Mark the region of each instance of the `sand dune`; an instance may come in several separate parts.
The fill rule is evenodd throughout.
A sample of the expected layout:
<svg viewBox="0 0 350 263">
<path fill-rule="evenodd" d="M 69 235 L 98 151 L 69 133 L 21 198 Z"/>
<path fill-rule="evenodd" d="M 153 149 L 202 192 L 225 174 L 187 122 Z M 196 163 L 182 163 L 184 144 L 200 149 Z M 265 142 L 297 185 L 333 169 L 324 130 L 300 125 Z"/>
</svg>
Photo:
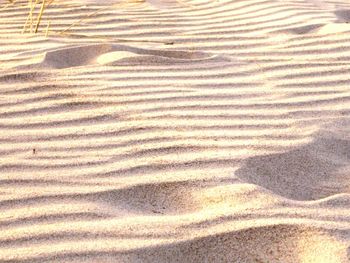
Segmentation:
<svg viewBox="0 0 350 263">
<path fill-rule="evenodd" d="M 114 1 L 74 0 L 55 1 L 45 14 L 39 31 L 44 32 L 50 20 L 49 37 L 21 33 L 28 9 L 27 1 L 18 0 L 16 6 L 8 5 L 0 10 L 0 262 L 328 262 L 350 263 L 350 76 L 350 4 L 344 0 L 331 1 L 325 0 L 176 0 Z"/>
</svg>

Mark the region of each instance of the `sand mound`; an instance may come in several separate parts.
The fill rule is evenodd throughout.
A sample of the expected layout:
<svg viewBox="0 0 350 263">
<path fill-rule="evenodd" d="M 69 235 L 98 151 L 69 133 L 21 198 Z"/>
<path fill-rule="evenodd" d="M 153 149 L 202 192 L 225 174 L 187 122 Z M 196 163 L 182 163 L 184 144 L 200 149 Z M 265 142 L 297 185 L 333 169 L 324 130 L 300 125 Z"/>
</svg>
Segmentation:
<svg viewBox="0 0 350 263">
<path fill-rule="evenodd" d="M 167 50 L 142 49 L 129 46 L 102 44 L 98 44 L 94 45 L 82 46 L 61 49 L 46 52 L 45 57 L 40 66 L 49 67 L 60 69 L 97 64 L 112 66 L 125 65 L 123 66 L 158 65 L 166 64 L 171 65 L 178 63 L 187 64 L 195 62 L 210 63 L 220 61 L 230 61 L 230 59 L 221 56 L 208 54 L 204 52 L 194 52 L 175 50 L 177 51 Z"/>
<path fill-rule="evenodd" d="M 289 225 L 275 225 L 244 229 L 237 231 L 211 235 L 186 241 L 177 242 L 167 245 L 161 245 L 125 251 L 114 251 L 110 249 L 102 250 L 93 249 L 89 252 L 81 252 L 67 253 L 63 251 L 51 258 L 50 253 L 44 257 L 38 257 L 28 258 L 32 262 L 78 262 L 82 260 L 85 262 L 109 262 L 113 261 L 124 262 L 239 262 L 245 263 L 258 262 L 307 262 L 314 263 L 322 261 L 332 263 L 345 262 L 347 250 L 342 243 L 325 231 L 309 227 Z"/>
<path fill-rule="evenodd" d="M 350 193 L 350 174 L 346 171 L 349 169 L 350 155 L 350 141 L 347 135 L 349 130 L 350 126 L 343 127 L 340 132 L 334 134 L 335 123 L 332 130 L 323 130 L 322 133 L 315 135 L 312 141 L 307 144 L 287 152 L 280 154 L 275 154 L 250 158 L 245 163 L 235 174 L 241 179 L 264 187 L 272 191 L 277 194 L 293 199 L 300 200 L 314 200 L 342 193 Z"/>
<path fill-rule="evenodd" d="M 94 194 L 90 197 L 88 199 L 110 206 L 112 211 L 114 208 L 125 209 L 130 212 L 136 212 L 146 214 L 158 213 L 159 214 L 169 214 L 189 212 L 199 208 L 199 204 L 195 202 L 192 197 L 192 193 L 196 186 L 186 182 L 172 182 L 170 183 L 149 184 L 130 187 L 125 189 L 103 192 Z"/>
<path fill-rule="evenodd" d="M 320 262 L 320 260 L 326 262 L 341 262 L 340 257 L 345 259 L 346 252 L 342 246 L 333 238 L 327 234 L 316 229 L 294 226 L 275 225 L 277 226 L 254 228 L 228 233 L 219 234 L 167 246 L 145 250 L 140 253 L 134 258 L 130 259 L 135 261 L 140 260 L 143 262 L 152 262 L 158 258 L 162 262 L 247 262 Z"/>
<path fill-rule="evenodd" d="M 50 51 L 46 53 L 43 63 L 45 66 L 49 66 L 55 68 L 66 68 L 80 66 L 88 64 L 93 63 L 98 55 L 105 53 L 111 50 L 113 46 L 106 44 L 99 44 L 97 45 L 93 45 L 78 47 L 68 48 L 62 49 L 55 51 Z"/>
</svg>

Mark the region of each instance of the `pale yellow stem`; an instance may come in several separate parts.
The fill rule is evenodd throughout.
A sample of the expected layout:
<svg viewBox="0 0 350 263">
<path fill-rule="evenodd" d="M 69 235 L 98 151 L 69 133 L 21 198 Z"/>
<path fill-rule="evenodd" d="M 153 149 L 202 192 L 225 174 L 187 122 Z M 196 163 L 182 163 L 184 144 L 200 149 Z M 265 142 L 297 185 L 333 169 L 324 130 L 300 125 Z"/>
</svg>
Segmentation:
<svg viewBox="0 0 350 263">
<path fill-rule="evenodd" d="M 45 36 L 46 37 L 48 37 L 49 33 L 50 21 L 49 21 L 47 25 Z"/>
<path fill-rule="evenodd" d="M 39 15 L 38 16 L 37 22 L 36 24 L 35 33 L 39 32 L 38 31 L 38 30 L 42 17 L 43 14 L 45 9 L 45 0 L 43 0 Z"/>
<path fill-rule="evenodd" d="M 23 28 L 22 33 L 25 33 L 28 25 L 29 20 L 30 22 L 30 30 L 32 34 L 33 17 L 33 12 L 36 5 L 39 1 L 40 0 L 36 0 L 33 6 L 32 1 L 33 0 L 30 0 L 29 4 L 30 6 L 30 10 L 25 23 Z"/>
</svg>

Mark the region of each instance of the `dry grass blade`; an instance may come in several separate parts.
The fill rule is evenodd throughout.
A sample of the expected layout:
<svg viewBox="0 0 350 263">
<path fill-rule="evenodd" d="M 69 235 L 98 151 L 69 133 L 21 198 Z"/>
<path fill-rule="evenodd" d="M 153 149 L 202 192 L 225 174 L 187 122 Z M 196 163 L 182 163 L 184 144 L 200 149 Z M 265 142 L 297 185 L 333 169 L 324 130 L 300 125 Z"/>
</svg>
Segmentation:
<svg viewBox="0 0 350 263">
<path fill-rule="evenodd" d="M 46 32 L 45 33 L 45 37 L 48 37 L 49 33 L 50 24 L 50 20 L 47 25 Z"/>
<path fill-rule="evenodd" d="M 42 1 L 40 9 L 36 22 L 34 22 L 34 12 L 35 8 L 39 3 L 41 0 L 35 0 L 34 4 L 33 1 L 34 0 L 29 0 L 29 2 L 28 4 L 30 9 L 27 17 L 23 27 L 22 34 L 24 34 L 27 30 L 29 24 L 30 29 L 30 33 L 37 33 L 40 26 L 41 21 L 45 10 L 47 7 L 48 6 L 53 3 L 54 0 L 43 0 Z M 49 26 L 48 26 L 46 30 L 46 34 L 48 34 Z"/>
<path fill-rule="evenodd" d="M 32 34 L 33 24 L 33 13 L 36 5 L 38 4 L 39 0 L 36 0 L 33 5 L 32 0 L 30 0 L 29 5 L 30 10 L 26 20 L 23 28 L 22 33 L 25 33 L 28 25 L 29 20 L 30 22 L 30 31 Z"/>
<path fill-rule="evenodd" d="M 37 33 L 38 31 L 38 27 L 39 29 L 40 24 L 45 8 L 45 0 L 43 0 L 41 7 L 40 12 L 38 16 L 37 23 L 36 22 L 35 32 L 33 33 Z"/>
</svg>

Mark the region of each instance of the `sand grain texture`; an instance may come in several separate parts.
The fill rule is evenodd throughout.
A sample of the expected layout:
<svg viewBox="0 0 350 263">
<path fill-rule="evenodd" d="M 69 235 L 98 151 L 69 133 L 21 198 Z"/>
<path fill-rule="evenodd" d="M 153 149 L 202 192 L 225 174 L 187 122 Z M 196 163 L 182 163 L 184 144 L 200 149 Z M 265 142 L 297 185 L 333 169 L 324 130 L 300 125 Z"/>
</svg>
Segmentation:
<svg viewBox="0 0 350 263">
<path fill-rule="evenodd" d="M 41 32 L 50 18 L 50 36 L 21 34 L 27 8 L 26 1 L 18 1 L 0 10 L 0 262 L 253 262 L 348 263 L 350 258 L 350 4 L 345 0 L 243 0 L 167 0 L 123 1 L 65 0 L 52 4 L 43 18 Z M 57 34 L 74 24 L 64 35 Z"/>
</svg>

